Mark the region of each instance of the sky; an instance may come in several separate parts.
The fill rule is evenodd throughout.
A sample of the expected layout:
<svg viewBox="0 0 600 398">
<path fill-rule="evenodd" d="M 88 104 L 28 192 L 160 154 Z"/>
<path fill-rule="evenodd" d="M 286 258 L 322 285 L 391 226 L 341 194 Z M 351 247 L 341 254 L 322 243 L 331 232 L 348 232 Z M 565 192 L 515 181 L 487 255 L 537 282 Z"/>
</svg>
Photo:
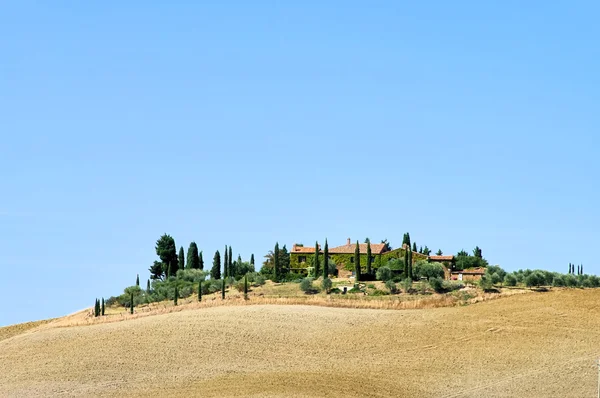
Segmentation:
<svg viewBox="0 0 600 398">
<path fill-rule="evenodd" d="M 406 231 L 416 243 L 448 254 L 480 246 L 489 262 L 510 270 L 537 268 L 566 272 L 569 262 L 583 264 L 587 273 L 600 274 L 600 266 L 594 253 L 600 216 L 597 209 L 600 88 L 599 3 L 591 1 L 522 2 L 438 1 L 408 2 L 386 1 L 221 1 L 39 2 L 23 0 L 0 2 L 0 281 L 0 326 L 68 314 L 93 305 L 95 298 L 120 294 L 139 275 L 144 286 L 155 256 L 155 241 L 165 232 L 173 236 L 178 247 L 196 241 L 209 265 L 215 251 L 231 244 L 235 256 L 262 258 L 275 245 L 329 241 L 330 247 L 370 237 L 373 242 L 385 239 L 398 248 Z"/>
</svg>

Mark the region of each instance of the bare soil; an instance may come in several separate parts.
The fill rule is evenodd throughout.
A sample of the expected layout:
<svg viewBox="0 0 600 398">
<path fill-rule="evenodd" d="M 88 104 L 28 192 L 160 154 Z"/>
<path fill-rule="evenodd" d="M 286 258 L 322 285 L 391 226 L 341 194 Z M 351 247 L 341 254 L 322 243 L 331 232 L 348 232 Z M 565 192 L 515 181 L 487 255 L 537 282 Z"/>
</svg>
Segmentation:
<svg viewBox="0 0 600 398">
<path fill-rule="evenodd" d="M 252 305 L 199 307 L 152 316 L 135 316 L 123 322 L 101 322 L 72 327 L 87 317 L 87 311 L 40 325 L 11 330 L 9 337 L 0 340 L 0 397 L 62 396 L 279 397 L 588 397 L 596 395 L 597 371 L 595 362 L 600 356 L 600 290 L 565 289 L 543 293 L 518 294 L 471 305 L 394 311 L 297 305 Z M 9 335 L 1 328 L 0 336 Z"/>
</svg>

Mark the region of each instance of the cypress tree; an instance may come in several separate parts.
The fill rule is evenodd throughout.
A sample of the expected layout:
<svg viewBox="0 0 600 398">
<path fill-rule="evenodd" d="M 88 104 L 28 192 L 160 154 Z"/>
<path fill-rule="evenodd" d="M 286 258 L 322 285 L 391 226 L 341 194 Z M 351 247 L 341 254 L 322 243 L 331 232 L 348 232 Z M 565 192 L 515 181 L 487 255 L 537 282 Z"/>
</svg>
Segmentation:
<svg viewBox="0 0 600 398">
<path fill-rule="evenodd" d="M 409 265 L 408 267 L 409 259 L 409 254 L 408 256 L 409 250 L 405 250 L 404 257 L 405 264 L 404 265 L 404 277 L 405 279 L 409 277 Z"/>
<path fill-rule="evenodd" d="M 319 248 L 318 241 L 315 242 L 315 246 L 314 265 L 313 263 L 314 269 L 314 274 L 316 278 L 317 276 L 318 278 L 320 265 L 319 260 Z"/>
<path fill-rule="evenodd" d="M 134 312 L 134 307 L 133 292 L 130 295 L 130 313 L 133 314 Z"/>
<path fill-rule="evenodd" d="M 278 282 L 279 276 L 279 246 L 278 242 L 277 242 L 274 249 L 274 282 Z"/>
<path fill-rule="evenodd" d="M 171 275 L 171 265 L 170 262 L 167 266 L 167 270 L 165 276 L 165 280 L 169 280 L 168 279 Z"/>
<path fill-rule="evenodd" d="M 204 269 L 203 252 L 201 250 L 199 253 L 199 269 L 202 270 Z"/>
<path fill-rule="evenodd" d="M 177 306 L 178 304 L 178 296 L 179 292 L 178 291 L 178 287 L 176 284 L 175 288 L 174 297 L 174 305 Z"/>
<path fill-rule="evenodd" d="M 366 272 L 370 279 L 370 277 L 372 272 L 371 266 L 372 259 L 371 261 L 372 254 L 370 242 L 369 240 L 367 243 L 367 265 Z"/>
<path fill-rule="evenodd" d="M 255 266 L 255 262 L 254 255 L 253 253 L 251 254 L 250 263 L 252 266 L 253 267 Z"/>
<path fill-rule="evenodd" d="M 226 244 L 225 246 L 224 256 L 223 271 L 223 277 L 226 278 L 229 276 L 228 273 L 228 263 L 229 265 L 228 256 L 228 248 Z"/>
<path fill-rule="evenodd" d="M 99 310 L 98 312 L 99 305 L 97 297 L 95 300 L 94 311 L 94 317 L 98 317 L 98 316 Z"/>
<path fill-rule="evenodd" d="M 147 286 L 146 290 L 148 294 L 150 291 L 150 281 L 148 278 L 147 282 Z"/>
<path fill-rule="evenodd" d="M 101 315 L 104 316 L 105 314 L 105 303 L 104 298 L 102 298 L 101 307 Z"/>
<path fill-rule="evenodd" d="M 178 261 L 178 268 L 181 269 L 185 269 L 185 255 L 183 247 L 181 246 L 179 250 Z"/>
<path fill-rule="evenodd" d="M 324 267 L 324 273 L 327 271 L 329 259 L 328 245 L 327 238 L 325 241 L 323 257 Z"/>
<path fill-rule="evenodd" d="M 199 254 L 197 245 L 195 242 L 191 242 L 188 249 L 187 254 L 187 259 L 186 264 L 188 268 L 193 269 L 198 269 L 200 268 L 199 261 Z"/>
<path fill-rule="evenodd" d="M 213 265 L 211 271 L 211 278 L 216 280 L 221 279 L 221 260 L 219 251 L 217 250 L 215 253 L 213 260 Z"/>
<path fill-rule="evenodd" d="M 199 281 L 198 286 L 198 301 L 201 302 L 202 300 L 202 281 Z"/>
<path fill-rule="evenodd" d="M 139 286 L 139 274 L 137 274 L 136 279 L 136 286 Z"/>
<path fill-rule="evenodd" d="M 408 254 L 408 259 L 409 265 L 408 263 L 409 269 L 409 274 L 408 276 L 412 281 L 413 277 L 413 272 L 412 255 L 412 251 L 409 251 Z"/>
<path fill-rule="evenodd" d="M 355 256 L 355 277 L 356 275 L 355 281 L 357 282 L 361 281 L 361 277 L 360 258 L 360 248 L 358 240 L 357 240 L 356 244 L 355 253 L 354 258 Z"/>
<path fill-rule="evenodd" d="M 416 242 L 413 242 L 412 249 L 413 252 L 417 252 L 417 247 Z"/>
<path fill-rule="evenodd" d="M 229 246 L 229 262 L 228 266 L 229 272 L 228 276 L 234 276 L 232 270 L 233 272 L 233 266 L 232 268 L 233 263 L 233 259 L 232 250 L 231 246 Z"/>
<path fill-rule="evenodd" d="M 323 257 L 323 270 L 322 268 L 323 279 L 324 279 L 328 278 L 329 264 L 329 259 L 328 255 Z M 315 276 L 318 276 L 318 274 L 315 274 Z M 328 247 L 327 249 L 327 254 L 328 252 Z"/>
<path fill-rule="evenodd" d="M 222 287 L 221 292 L 222 298 L 224 301 L 225 297 L 225 279 L 223 279 L 222 282 Z"/>
<path fill-rule="evenodd" d="M 584 274 L 583 269 L 583 264 L 581 264 L 581 275 L 583 275 Z"/>
<path fill-rule="evenodd" d="M 244 278 L 244 296 L 246 300 L 248 297 L 248 288 L 247 273 Z"/>
</svg>

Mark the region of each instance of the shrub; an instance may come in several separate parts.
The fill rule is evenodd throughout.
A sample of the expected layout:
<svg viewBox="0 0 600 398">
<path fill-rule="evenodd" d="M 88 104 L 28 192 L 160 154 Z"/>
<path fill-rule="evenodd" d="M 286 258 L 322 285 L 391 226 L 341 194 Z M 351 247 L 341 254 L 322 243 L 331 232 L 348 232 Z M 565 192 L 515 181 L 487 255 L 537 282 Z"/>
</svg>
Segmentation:
<svg viewBox="0 0 600 398">
<path fill-rule="evenodd" d="M 236 282 L 234 286 L 234 288 L 240 292 L 240 293 L 244 291 L 245 285 L 243 278 L 242 280 Z"/>
<path fill-rule="evenodd" d="M 378 269 L 376 273 L 376 278 L 381 281 L 387 281 L 392 279 L 392 275 L 390 267 L 384 266 Z"/>
<path fill-rule="evenodd" d="M 429 284 L 434 291 L 438 293 L 440 293 L 444 292 L 444 289 L 443 284 L 444 280 L 442 278 L 438 277 L 434 277 L 429 279 Z"/>
<path fill-rule="evenodd" d="M 503 278 L 497 273 L 493 273 L 492 272 L 491 277 L 492 284 L 496 285 L 500 284 L 503 280 Z"/>
<path fill-rule="evenodd" d="M 578 282 L 576 277 L 575 276 L 571 274 L 568 274 L 564 276 L 565 284 L 568 287 L 576 287 L 578 286 Z"/>
<path fill-rule="evenodd" d="M 412 287 L 413 282 L 410 278 L 406 278 L 401 282 L 402 284 L 402 288 L 405 293 L 410 293 L 410 291 Z"/>
<path fill-rule="evenodd" d="M 444 276 L 444 270 L 441 264 L 426 262 L 428 261 L 420 260 L 415 265 L 415 274 L 417 279 L 424 278 L 428 278 L 426 279 L 438 277 L 443 278 Z"/>
<path fill-rule="evenodd" d="M 533 272 L 526 277 L 524 282 L 527 287 L 539 286 L 543 284 L 545 280 L 543 275 L 542 275 L 538 272 Z"/>
<path fill-rule="evenodd" d="M 487 292 L 493 290 L 493 285 L 492 278 L 488 275 L 483 275 L 481 279 L 480 279 L 478 283 L 480 288 L 485 291 Z"/>
<path fill-rule="evenodd" d="M 324 290 L 328 293 L 329 293 L 331 288 L 332 288 L 332 283 L 331 279 L 327 278 L 324 278 L 322 281 L 321 285 L 323 290 Z"/>
<path fill-rule="evenodd" d="M 457 281 L 448 281 L 444 280 L 442 284 L 442 286 L 443 290 L 448 292 L 462 289 L 464 286 L 463 282 Z"/>
<path fill-rule="evenodd" d="M 565 280 L 565 279 L 563 276 L 559 274 L 554 277 L 552 282 L 552 286 L 557 287 L 563 287 L 566 285 Z"/>
<path fill-rule="evenodd" d="M 504 278 L 504 284 L 507 286 L 516 286 L 517 282 L 517 278 L 512 274 L 507 274 Z"/>
<path fill-rule="evenodd" d="M 190 282 L 196 284 L 201 281 L 204 281 L 209 273 L 202 270 L 196 269 L 181 269 L 177 271 L 177 279 L 181 281 Z"/>
<path fill-rule="evenodd" d="M 300 284 L 300 288 L 303 292 L 308 293 L 312 292 L 314 290 L 312 282 L 313 282 L 312 278 L 303 278 Z"/>
<path fill-rule="evenodd" d="M 382 296 L 389 295 L 389 293 L 385 291 L 377 289 L 376 289 L 370 293 L 368 293 L 372 296 Z"/>
<path fill-rule="evenodd" d="M 376 288 L 374 284 L 369 284 L 366 286 L 370 289 L 374 289 Z"/>
<path fill-rule="evenodd" d="M 391 270 L 399 271 L 403 271 L 404 269 L 404 263 L 405 265 L 404 259 L 390 258 L 385 266 Z"/>
<path fill-rule="evenodd" d="M 388 280 L 387 282 L 386 280 L 385 287 L 388 289 L 391 294 L 393 294 L 397 293 L 397 287 L 395 283 L 391 280 Z"/>
<path fill-rule="evenodd" d="M 500 278 L 500 280 L 504 280 L 505 277 L 507 273 L 501 267 L 496 265 L 491 265 L 493 266 L 488 266 L 486 270 L 486 273 L 489 273 L 490 275 L 497 274 Z"/>
</svg>

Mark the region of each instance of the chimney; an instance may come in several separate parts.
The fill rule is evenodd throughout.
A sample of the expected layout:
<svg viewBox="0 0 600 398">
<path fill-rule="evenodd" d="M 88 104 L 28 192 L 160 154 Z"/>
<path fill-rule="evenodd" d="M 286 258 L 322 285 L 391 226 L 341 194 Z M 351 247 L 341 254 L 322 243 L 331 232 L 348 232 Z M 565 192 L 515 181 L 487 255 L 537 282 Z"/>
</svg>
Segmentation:
<svg viewBox="0 0 600 398">
<path fill-rule="evenodd" d="M 347 238 L 347 245 L 350 246 L 351 244 L 351 239 L 349 238 Z"/>
</svg>

